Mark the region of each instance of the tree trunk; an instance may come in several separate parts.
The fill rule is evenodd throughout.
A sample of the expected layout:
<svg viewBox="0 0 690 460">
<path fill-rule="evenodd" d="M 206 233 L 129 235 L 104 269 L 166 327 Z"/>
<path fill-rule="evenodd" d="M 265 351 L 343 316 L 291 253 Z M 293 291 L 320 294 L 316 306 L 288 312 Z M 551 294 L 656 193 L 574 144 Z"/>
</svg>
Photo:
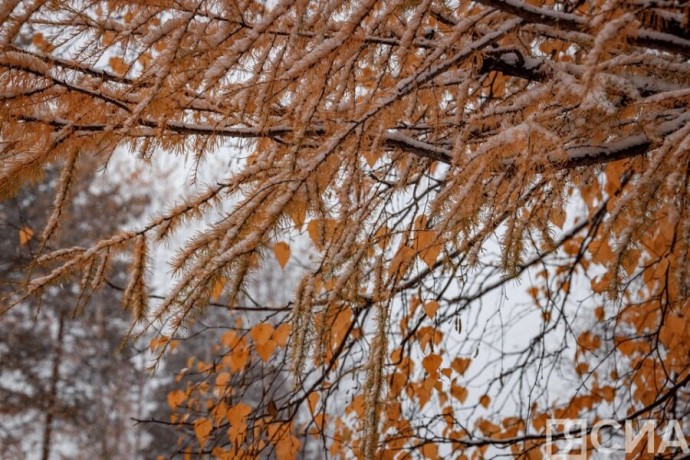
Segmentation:
<svg viewBox="0 0 690 460">
<path fill-rule="evenodd" d="M 60 312 L 56 343 L 55 354 L 52 367 L 50 386 L 47 402 L 44 427 L 42 451 L 42 460 L 49 460 L 50 454 L 52 431 L 53 417 L 56 404 L 58 386 L 60 375 L 59 376 L 63 347 L 64 326 L 65 318 L 65 312 Z"/>
</svg>

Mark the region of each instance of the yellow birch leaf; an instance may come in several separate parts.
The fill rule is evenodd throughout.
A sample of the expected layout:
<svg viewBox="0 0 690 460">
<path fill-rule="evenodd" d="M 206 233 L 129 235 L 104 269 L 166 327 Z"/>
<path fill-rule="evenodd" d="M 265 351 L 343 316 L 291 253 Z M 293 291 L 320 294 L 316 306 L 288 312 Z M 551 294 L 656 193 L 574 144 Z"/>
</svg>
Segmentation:
<svg viewBox="0 0 690 460">
<path fill-rule="evenodd" d="M 255 348 L 256 348 L 257 353 L 264 362 L 267 362 L 270 358 L 277 345 L 276 341 L 271 339 L 267 341 L 262 343 L 257 343 Z"/>
<path fill-rule="evenodd" d="M 442 358 L 436 354 L 430 354 L 423 359 L 422 364 L 425 370 L 431 375 L 435 375 L 440 366 L 442 362 Z"/>
<path fill-rule="evenodd" d="M 235 458 L 234 452 L 232 450 L 226 449 L 217 446 L 213 448 L 212 452 L 211 452 L 213 456 L 219 460 L 231 460 Z"/>
<path fill-rule="evenodd" d="M 420 257 L 425 263 L 428 267 L 432 267 L 436 262 L 441 251 L 442 247 L 440 244 L 435 244 L 426 249 L 420 252 Z"/>
<path fill-rule="evenodd" d="M 478 429 L 486 436 L 490 437 L 496 434 L 501 432 L 501 427 L 490 421 L 485 419 L 479 419 L 475 424 Z"/>
<path fill-rule="evenodd" d="M 427 443 L 422 446 L 421 451 L 422 455 L 426 458 L 431 460 L 435 460 L 439 458 L 438 450 L 438 446 L 435 444 L 431 443 Z"/>
<path fill-rule="evenodd" d="M 227 407 L 226 402 L 222 401 L 214 407 L 211 412 L 215 426 L 219 426 L 226 418 L 227 412 Z"/>
<path fill-rule="evenodd" d="M 252 328 L 250 332 L 251 336 L 257 344 L 263 344 L 269 341 L 273 332 L 273 326 L 269 323 L 260 323 Z"/>
<path fill-rule="evenodd" d="M 328 415 L 323 413 L 318 413 L 314 418 L 314 422 L 316 426 L 317 430 L 316 432 L 318 436 L 319 435 L 323 432 L 324 426 L 327 423 L 328 419 Z"/>
<path fill-rule="evenodd" d="M 284 347 L 286 346 L 291 330 L 291 325 L 288 323 L 284 323 L 279 326 L 273 333 L 273 337 L 279 346 Z"/>
<path fill-rule="evenodd" d="M 287 212 L 294 224 L 297 229 L 301 230 L 306 219 L 307 208 L 307 204 L 305 200 L 300 199 L 296 199 L 292 201 L 286 206 Z"/>
<path fill-rule="evenodd" d="M 626 162 L 622 161 L 616 161 L 608 164 L 604 170 L 606 177 L 606 184 L 605 188 L 608 195 L 611 196 L 621 187 L 621 180 L 627 169 L 625 166 Z M 628 110 L 636 111 L 637 109 L 635 105 L 628 106 Z"/>
<path fill-rule="evenodd" d="M 364 157 L 367 164 L 372 169 L 382 155 L 382 152 L 379 150 L 367 150 L 363 151 L 363 157 Z"/>
<path fill-rule="evenodd" d="M 284 242 L 278 242 L 273 246 L 274 253 L 277 260 L 281 267 L 284 268 L 288 261 L 291 253 L 290 248 L 288 244 Z"/>
<path fill-rule="evenodd" d="M 212 424 L 211 420 L 205 418 L 194 420 L 194 431 L 200 445 L 203 446 L 205 445 L 212 430 Z"/>
<path fill-rule="evenodd" d="M 277 441 L 276 446 L 276 456 L 277 460 L 294 460 L 296 457 L 301 445 L 300 441 L 295 437 L 290 434 L 286 435 L 288 436 L 283 436 Z"/>
<path fill-rule="evenodd" d="M 391 261 L 389 268 L 389 276 L 401 276 L 407 271 L 414 256 L 415 252 L 413 249 L 407 246 L 401 246 Z"/>
<path fill-rule="evenodd" d="M 233 349 L 231 353 L 228 354 L 229 360 L 229 366 L 232 372 L 236 372 L 244 368 L 249 358 L 249 352 L 248 348 L 244 342 L 240 341 Z"/>
<path fill-rule="evenodd" d="M 550 214 L 551 222 L 555 225 L 560 229 L 562 229 L 566 219 L 566 215 L 565 210 L 559 207 L 554 207 Z"/>
<path fill-rule="evenodd" d="M 424 261 L 427 266 L 432 267 L 436 261 L 442 249 L 442 245 L 435 242 L 436 240 L 436 235 L 431 231 L 425 230 L 417 232 L 415 240 L 415 248 L 419 254 L 420 258 Z"/>
<path fill-rule="evenodd" d="M 149 345 L 151 351 L 155 350 L 163 346 L 169 341 L 169 337 L 163 336 L 162 336 L 151 339 Z"/>
<path fill-rule="evenodd" d="M 307 399 L 308 399 L 309 411 L 310 409 L 311 414 L 314 414 L 320 397 L 319 393 L 313 392 L 311 393 L 310 393 Z"/>
<path fill-rule="evenodd" d="M 491 398 L 487 395 L 485 394 L 480 397 L 479 402 L 484 408 L 488 408 L 489 405 L 491 401 Z"/>
<path fill-rule="evenodd" d="M 230 379 L 230 374 L 227 372 L 221 372 L 216 378 L 216 385 L 222 387 L 226 386 Z"/>
<path fill-rule="evenodd" d="M 459 375 L 463 375 L 466 371 L 471 363 L 471 359 L 469 358 L 456 358 L 452 361 L 451 366 Z"/>
<path fill-rule="evenodd" d="M 244 421 L 248 415 L 252 412 L 252 407 L 244 403 L 241 402 L 236 405 L 232 407 L 227 410 L 226 417 L 229 423 L 234 426 L 238 426 L 244 424 Z"/>
<path fill-rule="evenodd" d="M 167 401 L 169 406 L 173 411 L 183 403 L 187 398 L 186 393 L 180 390 L 175 390 L 168 393 L 167 397 Z"/>
<path fill-rule="evenodd" d="M 237 337 L 235 332 L 231 330 L 230 330 L 226 332 L 221 336 L 221 342 L 224 346 L 229 348 L 233 347 L 236 342 Z"/>
<path fill-rule="evenodd" d="M 414 226 L 415 230 L 420 231 L 420 232 L 426 228 L 428 224 L 428 218 L 425 214 L 421 214 L 416 217 L 414 222 Z"/>
<path fill-rule="evenodd" d="M 377 245 L 382 249 L 388 247 L 391 239 L 391 233 L 389 228 L 385 225 L 382 225 L 376 232 L 374 236 Z"/>
<path fill-rule="evenodd" d="M 121 75 L 125 75 L 128 71 L 128 67 L 124 60 L 119 57 L 114 56 L 109 59 L 109 65 L 113 71 L 117 74 Z"/>
<path fill-rule="evenodd" d="M 611 386 L 607 386 L 600 388 L 600 392 L 603 396 L 604 399 L 608 402 L 613 402 L 615 398 L 615 389 Z"/>
<path fill-rule="evenodd" d="M 452 396 L 462 403 L 464 403 L 467 398 L 468 394 L 468 392 L 466 388 L 452 384 L 451 387 L 451 391 L 450 391 Z"/>
<path fill-rule="evenodd" d="M 591 242 L 589 246 L 589 250 L 592 255 L 592 261 L 600 264 L 605 266 L 609 264 L 614 258 L 614 254 L 612 250 L 608 241 L 608 235 L 605 235 Z"/>
<path fill-rule="evenodd" d="M 613 276 L 611 272 L 607 272 L 598 280 L 592 279 L 591 283 L 591 287 L 594 292 L 600 294 L 604 293 L 610 289 L 612 280 L 613 280 Z"/>
<path fill-rule="evenodd" d="M 34 234 L 33 230 L 27 226 L 25 226 L 20 229 L 18 233 L 19 235 L 19 240 L 20 246 L 25 246 L 32 238 Z"/>
<path fill-rule="evenodd" d="M 311 240 L 318 248 L 322 246 L 323 236 L 322 228 L 321 230 L 322 225 L 320 220 L 313 220 L 308 223 L 307 227 L 307 231 Z"/>
<path fill-rule="evenodd" d="M 423 308 L 424 308 L 425 313 L 428 317 L 433 319 L 439 307 L 439 305 L 437 301 L 430 301 L 426 303 L 425 303 Z"/>
</svg>

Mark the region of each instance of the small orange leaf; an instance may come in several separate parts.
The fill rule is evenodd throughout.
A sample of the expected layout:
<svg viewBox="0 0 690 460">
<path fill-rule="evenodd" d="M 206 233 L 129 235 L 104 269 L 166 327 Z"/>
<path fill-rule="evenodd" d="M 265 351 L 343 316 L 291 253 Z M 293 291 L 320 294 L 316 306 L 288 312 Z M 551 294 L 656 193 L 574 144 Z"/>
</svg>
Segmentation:
<svg viewBox="0 0 690 460">
<path fill-rule="evenodd" d="M 416 251 L 408 246 L 401 246 L 398 250 L 393 258 L 390 263 L 388 272 L 390 276 L 400 276 L 404 274 L 410 266 Z"/>
<path fill-rule="evenodd" d="M 273 337 L 277 344 L 282 347 L 286 346 L 291 330 L 291 325 L 288 323 L 284 323 L 279 326 L 274 332 Z"/>
<path fill-rule="evenodd" d="M 231 371 L 236 372 L 244 368 L 248 361 L 249 357 L 249 351 L 247 346 L 243 341 L 239 341 L 236 346 L 234 346 L 231 352 L 227 356 L 228 364 Z"/>
<path fill-rule="evenodd" d="M 230 330 L 226 332 L 221 336 L 221 343 L 226 347 L 230 348 L 234 346 L 237 340 L 237 337 L 235 332 L 231 330 Z"/>
<path fill-rule="evenodd" d="M 477 428 L 486 436 L 490 437 L 500 432 L 501 430 L 500 426 L 497 425 L 488 420 L 484 419 L 479 419 L 476 423 Z"/>
<path fill-rule="evenodd" d="M 611 272 L 605 272 L 598 280 L 592 279 L 591 283 L 591 287 L 594 292 L 598 294 L 602 294 L 611 288 L 612 280 L 613 280 L 613 276 Z"/>
<path fill-rule="evenodd" d="M 216 378 L 216 385 L 222 387 L 226 386 L 230 379 L 230 374 L 227 372 L 221 372 Z"/>
<path fill-rule="evenodd" d="M 115 73 L 121 75 L 125 75 L 128 70 L 128 66 L 122 58 L 113 56 L 109 60 L 109 65 Z"/>
<path fill-rule="evenodd" d="M 374 239 L 379 247 L 384 248 L 388 247 L 391 239 L 391 233 L 389 228 L 385 225 L 383 225 L 375 232 Z"/>
<path fill-rule="evenodd" d="M 162 336 L 151 339 L 149 345 L 151 351 L 153 351 L 163 346 L 170 340 L 169 337 L 163 336 Z"/>
<path fill-rule="evenodd" d="M 236 426 L 244 424 L 244 420 L 252 411 L 252 407 L 244 403 L 241 402 L 227 410 L 226 417 L 228 421 L 231 425 Z"/>
<path fill-rule="evenodd" d="M 440 366 L 442 362 L 442 358 L 436 354 L 430 354 L 423 359 L 422 364 L 425 370 L 431 375 L 435 375 Z"/>
<path fill-rule="evenodd" d="M 439 307 L 439 305 L 437 301 L 430 301 L 426 303 L 425 303 L 423 308 L 425 312 L 428 317 L 433 319 Z"/>
<path fill-rule="evenodd" d="M 382 151 L 378 150 L 366 150 L 362 153 L 365 159 L 368 166 L 373 168 L 376 163 L 382 155 Z"/>
<path fill-rule="evenodd" d="M 607 386 L 600 388 L 600 392 L 603 396 L 604 399 L 609 402 L 613 402 L 615 398 L 615 389 L 611 386 Z"/>
<path fill-rule="evenodd" d="M 277 460 L 291 460 L 295 459 L 300 448 L 301 443 L 297 438 L 288 433 L 287 435 L 281 436 L 276 443 L 276 447 L 275 451 Z"/>
<path fill-rule="evenodd" d="M 562 229 L 566 219 L 566 215 L 565 210 L 559 207 L 554 207 L 550 214 L 551 222 L 555 225 L 560 229 Z"/>
<path fill-rule="evenodd" d="M 25 246 L 32 238 L 34 234 L 33 230 L 27 226 L 23 226 L 19 231 L 19 240 L 20 246 Z"/>
<path fill-rule="evenodd" d="M 224 401 L 222 401 L 214 407 L 211 411 L 211 415 L 213 416 L 213 421 L 216 426 L 220 426 L 220 425 L 226 418 L 227 410 L 227 406 Z"/>
<path fill-rule="evenodd" d="M 415 240 L 415 248 L 419 253 L 421 258 L 427 266 L 432 267 L 436 261 L 442 249 L 442 245 L 437 242 L 435 234 L 431 231 L 428 230 L 418 231 Z"/>
<path fill-rule="evenodd" d="M 290 258 L 291 253 L 290 248 L 288 244 L 284 242 L 278 242 L 273 246 L 274 253 L 277 260 L 281 267 L 284 268 Z"/>
<path fill-rule="evenodd" d="M 313 392 L 311 392 L 308 397 L 309 411 L 313 414 L 315 413 L 318 402 L 320 398 L 320 397 L 319 393 Z"/>
<path fill-rule="evenodd" d="M 212 423 L 209 419 L 203 418 L 194 421 L 194 431 L 197 438 L 201 446 L 205 445 L 212 430 Z"/>
<path fill-rule="evenodd" d="M 458 374 L 463 375 L 466 371 L 471 363 L 471 359 L 469 358 L 456 358 L 452 361 L 451 366 Z"/>
<path fill-rule="evenodd" d="M 287 211 L 297 230 L 301 230 L 303 226 L 306 219 L 307 208 L 307 204 L 305 200 L 301 199 L 294 199 L 287 207 Z"/>
<path fill-rule="evenodd" d="M 488 408 L 489 404 L 490 406 L 491 399 L 488 395 L 484 394 L 486 395 L 481 396 L 479 400 L 479 402 L 484 408 Z"/>
<path fill-rule="evenodd" d="M 273 326 L 269 323 L 260 323 L 252 328 L 250 332 L 251 336 L 257 344 L 263 344 L 269 341 L 273 332 Z"/>
<path fill-rule="evenodd" d="M 271 339 L 263 343 L 256 343 L 256 349 L 257 353 L 264 362 L 267 362 L 270 358 L 277 345 L 276 341 Z"/>
<path fill-rule="evenodd" d="M 451 395 L 459 401 L 461 402 L 459 403 L 464 403 L 467 398 L 468 394 L 468 392 L 466 388 L 459 386 L 453 384 L 452 386 L 451 384 Z"/>
<path fill-rule="evenodd" d="M 439 458 L 438 450 L 438 446 L 435 444 L 431 443 L 427 443 L 422 446 L 421 451 L 422 455 L 424 455 L 424 457 L 428 459 L 435 460 Z"/>
<path fill-rule="evenodd" d="M 589 371 L 589 364 L 585 362 L 581 362 L 577 364 L 575 368 L 576 373 L 581 376 Z"/>
<path fill-rule="evenodd" d="M 167 396 L 167 400 L 168 404 L 172 410 L 174 410 L 187 399 L 186 393 L 180 390 L 175 390 L 170 392 Z"/>
</svg>

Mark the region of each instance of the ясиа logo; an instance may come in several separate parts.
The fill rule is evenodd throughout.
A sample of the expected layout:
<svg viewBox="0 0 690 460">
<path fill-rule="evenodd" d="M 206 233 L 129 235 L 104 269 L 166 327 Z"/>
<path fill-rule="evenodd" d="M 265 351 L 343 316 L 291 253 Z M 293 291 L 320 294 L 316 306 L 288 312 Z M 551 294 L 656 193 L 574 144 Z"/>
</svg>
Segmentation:
<svg viewBox="0 0 690 460">
<path fill-rule="evenodd" d="M 656 420 L 646 420 L 635 422 L 628 420 L 622 425 L 618 420 L 602 420 L 590 426 L 586 419 L 551 419 L 546 427 L 546 453 L 551 454 L 547 458 L 555 460 L 584 460 L 593 452 L 599 453 L 598 458 L 614 458 L 610 455 L 645 451 L 650 454 L 679 453 L 690 454 L 690 450 L 680 422 L 676 420 L 670 420 L 660 426 Z M 660 435 L 660 442 L 656 442 L 657 438 L 656 433 L 657 428 L 662 428 Z"/>
</svg>

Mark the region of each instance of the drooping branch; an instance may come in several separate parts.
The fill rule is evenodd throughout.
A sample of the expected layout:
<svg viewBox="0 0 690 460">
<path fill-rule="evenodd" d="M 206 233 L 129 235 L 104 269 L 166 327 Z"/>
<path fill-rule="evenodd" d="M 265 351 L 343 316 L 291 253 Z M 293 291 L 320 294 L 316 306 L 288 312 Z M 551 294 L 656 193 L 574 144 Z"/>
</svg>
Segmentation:
<svg viewBox="0 0 690 460">
<path fill-rule="evenodd" d="M 539 23 L 566 30 L 582 32 L 587 32 L 590 25 L 587 19 L 579 15 L 535 6 L 519 0 L 477 0 L 482 4 L 517 16 L 530 23 Z M 680 54 L 686 57 L 690 57 L 690 39 L 684 36 L 679 36 L 672 33 L 681 30 L 688 31 L 674 22 L 660 22 L 668 25 L 660 30 L 640 29 L 631 38 L 632 44 L 640 47 Z"/>
<path fill-rule="evenodd" d="M 569 158 L 553 160 L 553 166 L 557 169 L 569 169 L 607 163 L 645 154 L 656 145 L 652 138 L 662 138 L 682 128 L 684 124 L 690 121 L 690 111 L 663 123 L 651 132 L 652 139 L 643 133 L 631 135 L 605 143 L 580 145 L 564 148 Z M 285 126 L 268 127 L 259 129 L 253 128 L 214 127 L 210 125 L 173 122 L 166 122 L 163 126 L 166 131 L 179 135 L 216 136 L 241 139 L 276 138 L 292 134 L 293 130 Z M 401 132 L 391 130 L 384 135 L 384 145 L 389 148 L 396 148 L 421 157 L 447 164 L 452 164 L 453 152 L 445 148 L 407 136 Z M 48 124 L 57 128 L 72 127 L 76 133 L 85 133 L 104 132 L 109 129 L 121 129 L 122 125 L 90 124 L 72 124 L 66 120 L 23 116 L 21 120 L 30 123 Z M 142 119 L 139 123 L 143 129 L 138 135 L 145 136 L 156 136 L 159 124 L 152 120 Z M 305 131 L 308 135 L 325 136 L 324 127 L 316 126 Z"/>
</svg>

